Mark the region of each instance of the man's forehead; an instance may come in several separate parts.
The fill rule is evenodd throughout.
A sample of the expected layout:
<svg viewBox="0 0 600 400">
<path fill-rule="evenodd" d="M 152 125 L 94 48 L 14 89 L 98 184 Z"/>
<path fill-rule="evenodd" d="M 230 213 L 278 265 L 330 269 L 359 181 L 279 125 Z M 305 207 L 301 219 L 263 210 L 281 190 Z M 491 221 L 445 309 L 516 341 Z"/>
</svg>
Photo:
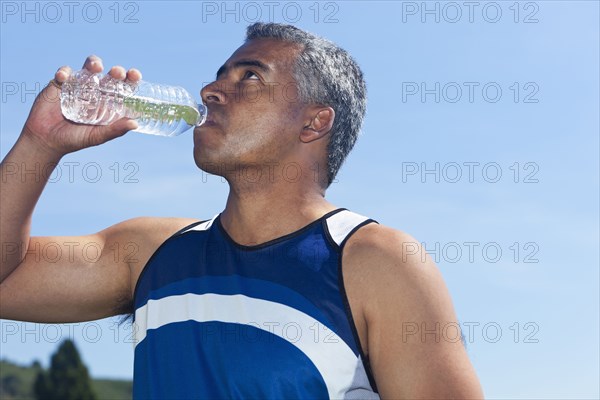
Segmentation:
<svg viewBox="0 0 600 400">
<path fill-rule="evenodd" d="M 257 60 L 267 65 L 273 70 L 279 70 L 284 69 L 293 63 L 300 49 L 299 45 L 279 40 L 267 38 L 249 40 L 238 48 L 225 63 L 226 66 L 234 64 L 237 60 Z"/>
</svg>

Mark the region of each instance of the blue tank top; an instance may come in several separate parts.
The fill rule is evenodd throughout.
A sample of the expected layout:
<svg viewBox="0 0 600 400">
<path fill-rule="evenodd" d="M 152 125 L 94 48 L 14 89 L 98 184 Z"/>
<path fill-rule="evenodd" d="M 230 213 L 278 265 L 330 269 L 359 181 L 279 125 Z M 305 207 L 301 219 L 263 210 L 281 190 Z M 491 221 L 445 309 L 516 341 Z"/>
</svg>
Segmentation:
<svg viewBox="0 0 600 400">
<path fill-rule="evenodd" d="M 141 273 L 134 292 L 134 399 L 289 399 L 294 398 L 379 399 L 368 362 L 362 351 L 345 291 L 342 276 L 342 251 L 347 240 L 360 227 L 375 221 L 344 209 L 336 209 L 296 232 L 256 246 L 245 246 L 235 243 L 223 228 L 219 216 L 186 227 L 165 241 L 152 256 Z"/>
</svg>

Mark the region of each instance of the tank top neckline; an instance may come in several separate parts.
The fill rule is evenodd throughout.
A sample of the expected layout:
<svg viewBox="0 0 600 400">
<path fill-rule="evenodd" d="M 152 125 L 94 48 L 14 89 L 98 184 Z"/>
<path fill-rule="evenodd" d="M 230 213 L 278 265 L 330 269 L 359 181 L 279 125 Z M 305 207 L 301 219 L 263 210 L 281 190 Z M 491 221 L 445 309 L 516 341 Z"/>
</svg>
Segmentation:
<svg viewBox="0 0 600 400">
<path fill-rule="evenodd" d="M 221 212 L 216 216 L 214 222 L 227 241 L 235 247 L 242 250 L 249 251 L 260 250 L 300 235 L 331 216 L 347 209 L 345 208 L 338 208 L 328 212 L 322 216 L 295 231 L 259 244 L 253 245 L 243 245 L 235 241 L 226 231 L 221 222 Z"/>
</svg>

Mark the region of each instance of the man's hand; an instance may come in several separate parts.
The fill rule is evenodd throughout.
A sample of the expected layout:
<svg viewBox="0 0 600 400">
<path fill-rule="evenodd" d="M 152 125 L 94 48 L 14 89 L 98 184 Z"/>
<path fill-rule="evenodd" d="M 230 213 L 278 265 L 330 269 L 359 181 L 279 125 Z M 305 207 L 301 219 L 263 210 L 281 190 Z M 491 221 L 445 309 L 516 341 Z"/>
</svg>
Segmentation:
<svg viewBox="0 0 600 400">
<path fill-rule="evenodd" d="M 34 103 L 24 127 L 23 134 L 28 136 L 45 149 L 59 156 L 88 147 L 98 145 L 122 135 L 128 131 L 136 129 L 138 125 L 136 121 L 128 118 L 122 118 L 106 126 L 98 126 L 74 123 L 63 117 L 61 110 L 59 85 L 66 81 L 73 72 L 69 66 L 63 66 L 55 73 L 54 80 L 55 84 L 50 84 L 39 94 Z M 114 66 L 108 73 L 115 79 L 136 82 L 141 79 L 141 73 L 136 69 L 131 69 L 126 72 L 122 66 Z M 103 68 L 102 60 L 96 56 L 89 56 L 82 67 L 93 73 L 102 72 Z"/>
</svg>

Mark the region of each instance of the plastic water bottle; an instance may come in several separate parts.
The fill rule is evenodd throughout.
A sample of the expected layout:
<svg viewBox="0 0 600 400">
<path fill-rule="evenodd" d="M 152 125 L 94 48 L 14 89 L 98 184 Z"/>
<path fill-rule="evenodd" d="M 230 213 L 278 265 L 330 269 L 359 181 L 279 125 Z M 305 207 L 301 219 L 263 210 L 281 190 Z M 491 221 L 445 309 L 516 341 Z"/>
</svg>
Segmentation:
<svg viewBox="0 0 600 400">
<path fill-rule="evenodd" d="M 176 136 L 193 127 L 201 125 L 206 120 L 207 110 L 203 104 L 197 104 L 189 92 L 180 87 L 162 85 L 141 81 L 134 83 L 126 82 L 114 79 L 110 75 L 94 74 L 86 70 L 81 70 L 71 76 L 61 87 L 61 109 L 64 117 L 74 122 L 95 125 L 107 125 L 123 117 L 128 117 L 137 120 L 138 124 L 137 132 L 165 136 Z"/>
</svg>

